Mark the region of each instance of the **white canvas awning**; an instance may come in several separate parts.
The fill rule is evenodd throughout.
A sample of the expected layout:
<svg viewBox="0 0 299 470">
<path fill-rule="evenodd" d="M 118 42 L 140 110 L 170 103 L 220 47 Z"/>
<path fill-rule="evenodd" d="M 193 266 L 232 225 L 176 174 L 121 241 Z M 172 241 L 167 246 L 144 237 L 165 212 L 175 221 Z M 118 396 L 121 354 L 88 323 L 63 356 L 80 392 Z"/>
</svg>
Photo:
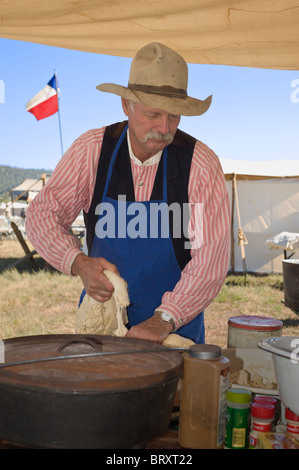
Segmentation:
<svg viewBox="0 0 299 470">
<path fill-rule="evenodd" d="M 238 179 L 262 179 L 299 177 L 299 160 L 291 160 L 286 159 L 269 161 L 257 160 L 252 161 L 244 160 L 223 159 L 221 159 L 221 163 L 225 176 L 227 180 L 232 179 L 232 175 L 235 174 Z"/>
<path fill-rule="evenodd" d="M 20 191 L 24 192 L 28 191 L 32 191 L 37 192 L 35 191 L 40 191 L 44 185 L 44 183 L 42 180 L 42 179 L 37 180 L 35 179 L 25 179 L 22 183 L 12 189 L 12 191 Z"/>
<path fill-rule="evenodd" d="M 40 179 L 32 179 L 28 178 L 26 179 L 21 183 L 17 186 L 11 189 L 11 193 L 16 192 L 21 193 L 17 195 L 17 197 L 11 202 L 14 203 L 18 200 L 26 198 L 28 203 L 36 196 L 38 192 L 42 190 L 47 181 L 50 177 L 49 175 L 43 174 Z"/>
<path fill-rule="evenodd" d="M 170 1 L 152 0 L 145 1 L 135 0 L 67 0 L 62 2 L 58 0 L 0 0 L 0 37 L 25 41 L 83 51 L 127 57 L 132 57 L 140 47 L 151 41 L 159 41 L 173 48 L 183 55 L 187 62 L 196 63 L 297 70 L 299 66 L 299 0 L 184 0 L 174 0 Z"/>
</svg>

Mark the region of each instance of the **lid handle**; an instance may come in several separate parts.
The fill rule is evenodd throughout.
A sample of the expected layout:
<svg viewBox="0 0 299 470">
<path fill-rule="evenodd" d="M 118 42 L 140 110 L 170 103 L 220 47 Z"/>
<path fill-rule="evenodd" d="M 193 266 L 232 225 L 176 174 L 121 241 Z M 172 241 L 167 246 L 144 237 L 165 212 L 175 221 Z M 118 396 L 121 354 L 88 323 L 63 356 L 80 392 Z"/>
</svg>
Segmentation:
<svg viewBox="0 0 299 470">
<path fill-rule="evenodd" d="M 95 350 L 97 350 L 97 345 L 92 339 L 88 338 L 77 338 L 66 341 L 59 346 L 58 351 L 62 351 L 67 347 L 72 344 L 77 343 L 83 343 L 87 344 L 93 348 Z M 100 350 L 101 352 L 102 348 L 102 344 L 103 343 L 99 342 Z"/>
</svg>

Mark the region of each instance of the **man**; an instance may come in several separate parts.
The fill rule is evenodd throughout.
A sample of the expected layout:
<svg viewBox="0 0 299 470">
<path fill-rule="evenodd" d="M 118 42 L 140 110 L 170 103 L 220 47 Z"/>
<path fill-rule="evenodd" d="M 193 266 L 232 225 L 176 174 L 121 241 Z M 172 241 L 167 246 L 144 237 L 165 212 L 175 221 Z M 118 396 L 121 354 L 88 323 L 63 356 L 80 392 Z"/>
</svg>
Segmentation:
<svg viewBox="0 0 299 470">
<path fill-rule="evenodd" d="M 111 298 L 113 288 L 102 271 L 109 269 L 120 274 L 127 282 L 131 304 L 128 308 L 129 330 L 126 336 L 161 342 L 173 331 L 200 344 L 205 340 L 203 312 L 220 290 L 228 269 L 230 220 L 228 199 L 223 173 L 217 156 L 203 143 L 178 130 L 181 115 L 200 115 L 207 111 L 211 102 L 211 96 L 203 101 L 187 96 L 188 71 L 186 62 L 178 53 L 159 43 L 150 43 L 139 50 L 132 61 L 128 87 L 108 83 L 97 86 L 98 90 L 119 95 L 127 121 L 87 132 L 77 139 L 63 157 L 41 193 L 32 201 L 27 212 L 26 232 L 32 243 L 44 259 L 63 272 L 81 277 L 84 287 L 81 299 L 87 293 L 100 303 Z M 67 233 L 71 225 L 82 208 L 84 212 L 87 235 L 88 256 L 81 251 L 77 241 Z M 167 212 L 167 236 L 162 229 L 166 219 L 154 221 L 155 210 L 163 205 L 176 210 Z M 188 234 L 185 233 L 181 216 L 187 205 L 190 209 Z M 111 219 L 105 217 L 110 211 L 114 222 L 109 226 Z"/>
</svg>

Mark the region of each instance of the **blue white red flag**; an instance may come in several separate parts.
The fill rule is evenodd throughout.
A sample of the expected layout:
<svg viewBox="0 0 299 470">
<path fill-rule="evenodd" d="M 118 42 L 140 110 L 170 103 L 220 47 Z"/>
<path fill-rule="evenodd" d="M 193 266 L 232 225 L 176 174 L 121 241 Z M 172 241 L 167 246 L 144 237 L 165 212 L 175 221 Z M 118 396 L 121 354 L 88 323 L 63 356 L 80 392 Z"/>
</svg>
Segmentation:
<svg viewBox="0 0 299 470">
<path fill-rule="evenodd" d="M 26 105 L 26 110 L 31 113 L 35 116 L 37 120 L 43 119 L 51 115 L 56 113 L 58 110 L 58 97 L 56 79 L 55 73 L 46 86 L 33 97 Z"/>
</svg>

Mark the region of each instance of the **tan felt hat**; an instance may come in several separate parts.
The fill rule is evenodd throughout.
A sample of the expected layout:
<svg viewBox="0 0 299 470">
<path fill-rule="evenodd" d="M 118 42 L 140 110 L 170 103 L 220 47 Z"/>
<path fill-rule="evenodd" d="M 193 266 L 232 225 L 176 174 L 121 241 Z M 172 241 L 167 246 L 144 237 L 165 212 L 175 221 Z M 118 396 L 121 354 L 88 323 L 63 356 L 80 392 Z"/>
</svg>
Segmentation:
<svg viewBox="0 0 299 470">
<path fill-rule="evenodd" d="M 101 84 L 96 87 L 98 90 L 115 94 L 127 99 L 155 108 L 161 109 L 171 113 L 188 116 L 200 115 L 206 112 L 211 104 L 212 96 L 208 96 L 204 101 L 187 96 L 188 70 L 187 65 L 183 57 L 168 47 L 158 42 L 153 42 L 141 48 L 135 55 L 132 61 L 131 66 L 128 87 L 110 83 Z"/>
</svg>

